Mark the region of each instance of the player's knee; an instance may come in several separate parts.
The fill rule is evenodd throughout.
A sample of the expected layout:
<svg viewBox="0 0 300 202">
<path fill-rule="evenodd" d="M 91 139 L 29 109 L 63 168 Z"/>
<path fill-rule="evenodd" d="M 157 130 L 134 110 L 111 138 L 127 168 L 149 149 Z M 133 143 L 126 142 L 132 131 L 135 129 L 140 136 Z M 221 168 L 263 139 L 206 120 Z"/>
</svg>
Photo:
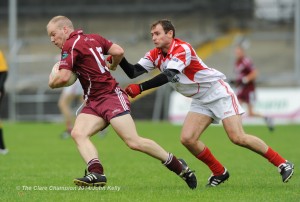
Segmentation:
<svg viewBox="0 0 300 202">
<path fill-rule="evenodd" d="M 245 144 L 245 142 L 243 136 L 237 135 L 234 135 L 230 136 L 230 138 L 231 142 L 235 144 L 235 145 L 244 146 Z"/>
<path fill-rule="evenodd" d="M 74 139 L 76 139 L 78 136 L 77 132 L 74 130 L 72 130 L 71 133 L 71 137 Z"/>
<path fill-rule="evenodd" d="M 184 146 L 188 146 L 193 144 L 197 141 L 192 138 L 188 136 L 184 135 L 182 135 L 180 139 L 182 145 L 183 143 Z"/>
<path fill-rule="evenodd" d="M 130 149 L 139 151 L 142 149 L 140 147 L 142 146 L 137 142 L 139 141 L 132 139 L 129 140 L 126 140 L 125 142 L 126 144 Z"/>
<path fill-rule="evenodd" d="M 240 140 L 239 139 L 238 137 L 231 137 L 230 140 L 233 144 L 239 145 Z"/>
<path fill-rule="evenodd" d="M 71 132 L 71 136 L 75 141 L 79 140 L 82 136 L 82 135 L 78 130 L 74 130 L 74 128 Z"/>
<path fill-rule="evenodd" d="M 186 145 L 188 145 L 189 141 L 189 139 L 183 136 L 181 136 L 180 139 L 181 144 Z"/>
</svg>

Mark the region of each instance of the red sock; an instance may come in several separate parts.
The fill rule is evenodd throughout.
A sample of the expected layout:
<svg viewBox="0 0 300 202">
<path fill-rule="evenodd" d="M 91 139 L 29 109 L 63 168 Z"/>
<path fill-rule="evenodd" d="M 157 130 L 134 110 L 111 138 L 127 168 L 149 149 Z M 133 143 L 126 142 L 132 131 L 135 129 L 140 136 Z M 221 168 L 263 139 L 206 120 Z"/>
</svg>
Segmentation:
<svg viewBox="0 0 300 202">
<path fill-rule="evenodd" d="M 267 159 L 275 166 L 277 167 L 281 164 L 286 162 L 286 160 L 284 159 L 276 152 L 269 147 L 267 151 L 263 156 Z"/>
<path fill-rule="evenodd" d="M 167 160 L 165 161 L 167 162 L 162 162 L 168 169 L 174 172 L 178 175 L 180 174 L 182 170 L 182 166 L 181 164 L 175 156 L 172 155 L 174 154 L 169 153 L 169 156 Z"/>
<path fill-rule="evenodd" d="M 223 166 L 213 155 L 210 150 L 206 147 L 205 147 L 203 151 L 199 153 L 196 157 L 207 165 L 212 172 L 214 176 L 222 175 L 224 171 L 224 167 Z"/>
<path fill-rule="evenodd" d="M 98 173 L 99 174 L 103 174 L 104 172 L 103 166 L 101 164 L 98 158 L 93 158 L 95 159 L 90 160 L 87 165 L 87 170 L 90 172 Z"/>
</svg>

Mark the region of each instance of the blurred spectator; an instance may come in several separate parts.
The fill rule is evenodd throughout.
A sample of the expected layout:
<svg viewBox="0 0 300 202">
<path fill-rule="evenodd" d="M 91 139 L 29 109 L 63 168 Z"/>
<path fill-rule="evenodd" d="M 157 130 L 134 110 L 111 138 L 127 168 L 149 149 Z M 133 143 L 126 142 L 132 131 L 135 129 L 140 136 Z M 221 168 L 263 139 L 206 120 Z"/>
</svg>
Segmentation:
<svg viewBox="0 0 300 202">
<path fill-rule="evenodd" d="M 4 56 L 1 50 L 0 51 L 0 107 L 4 96 L 5 90 L 5 82 L 7 77 L 8 71 L 8 67 Z M 2 124 L 0 121 L 0 154 L 4 155 L 8 153 L 8 149 L 6 148 L 4 143 L 3 134 Z"/>
<path fill-rule="evenodd" d="M 78 100 L 81 104 L 83 101 L 83 91 L 79 81 L 78 79 L 73 85 L 66 87 L 64 87 L 59 99 L 58 104 L 60 111 L 63 115 L 66 129 L 65 130 L 61 135 L 61 138 L 65 139 L 69 137 L 70 137 L 71 132 L 73 127 L 74 117 L 75 119 L 74 114 L 72 111 L 72 104 Z"/>
<path fill-rule="evenodd" d="M 272 131 L 274 130 L 274 126 L 273 119 L 270 117 L 261 114 L 254 111 L 255 93 L 256 88 L 255 85 L 256 79 L 258 74 L 257 70 L 253 64 L 251 59 L 246 56 L 244 47 L 240 45 L 238 45 L 235 49 L 235 66 L 234 70 L 235 74 L 236 77 L 234 82 L 236 85 L 236 92 L 238 99 L 241 104 L 244 103 L 247 105 L 248 112 L 248 116 L 253 117 L 259 117 L 264 118 L 269 130 Z"/>
</svg>

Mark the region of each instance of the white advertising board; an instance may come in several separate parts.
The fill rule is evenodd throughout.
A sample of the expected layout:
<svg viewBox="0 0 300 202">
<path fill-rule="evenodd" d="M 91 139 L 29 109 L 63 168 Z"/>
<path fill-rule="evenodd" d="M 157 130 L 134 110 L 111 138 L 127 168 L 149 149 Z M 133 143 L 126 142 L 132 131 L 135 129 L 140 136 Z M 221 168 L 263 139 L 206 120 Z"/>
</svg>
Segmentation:
<svg viewBox="0 0 300 202">
<path fill-rule="evenodd" d="M 255 111 L 269 116 L 274 118 L 275 123 L 300 123 L 300 88 L 258 88 L 256 92 L 256 102 L 254 107 Z M 169 116 L 169 121 L 175 124 L 182 124 L 190 106 L 191 100 L 174 91 L 170 95 Z M 265 121 L 259 118 L 248 117 L 246 112 L 243 116 L 243 123 L 256 124 L 261 124 Z M 242 105 L 242 106 L 247 112 L 246 106 Z"/>
</svg>

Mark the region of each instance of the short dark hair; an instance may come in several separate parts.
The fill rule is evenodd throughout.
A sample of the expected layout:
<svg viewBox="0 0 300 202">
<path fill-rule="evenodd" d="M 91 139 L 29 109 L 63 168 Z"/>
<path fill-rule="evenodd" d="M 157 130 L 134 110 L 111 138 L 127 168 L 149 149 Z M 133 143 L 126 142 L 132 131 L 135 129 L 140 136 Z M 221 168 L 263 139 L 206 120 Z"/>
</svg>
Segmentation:
<svg viewBox="0 0 300 202">
<path fill-rule="evenodd" d="M 171 30 L 173 31 L 173 39 L 175 36 L 175 28 L 171 21 L 167 19 L 162 19 L 157 21 L 153 23 L 152 22 L 151 29 L 152 29 L 159 24 L 161 24 L 166 34 L 167 33 Z"/>
</svg>

